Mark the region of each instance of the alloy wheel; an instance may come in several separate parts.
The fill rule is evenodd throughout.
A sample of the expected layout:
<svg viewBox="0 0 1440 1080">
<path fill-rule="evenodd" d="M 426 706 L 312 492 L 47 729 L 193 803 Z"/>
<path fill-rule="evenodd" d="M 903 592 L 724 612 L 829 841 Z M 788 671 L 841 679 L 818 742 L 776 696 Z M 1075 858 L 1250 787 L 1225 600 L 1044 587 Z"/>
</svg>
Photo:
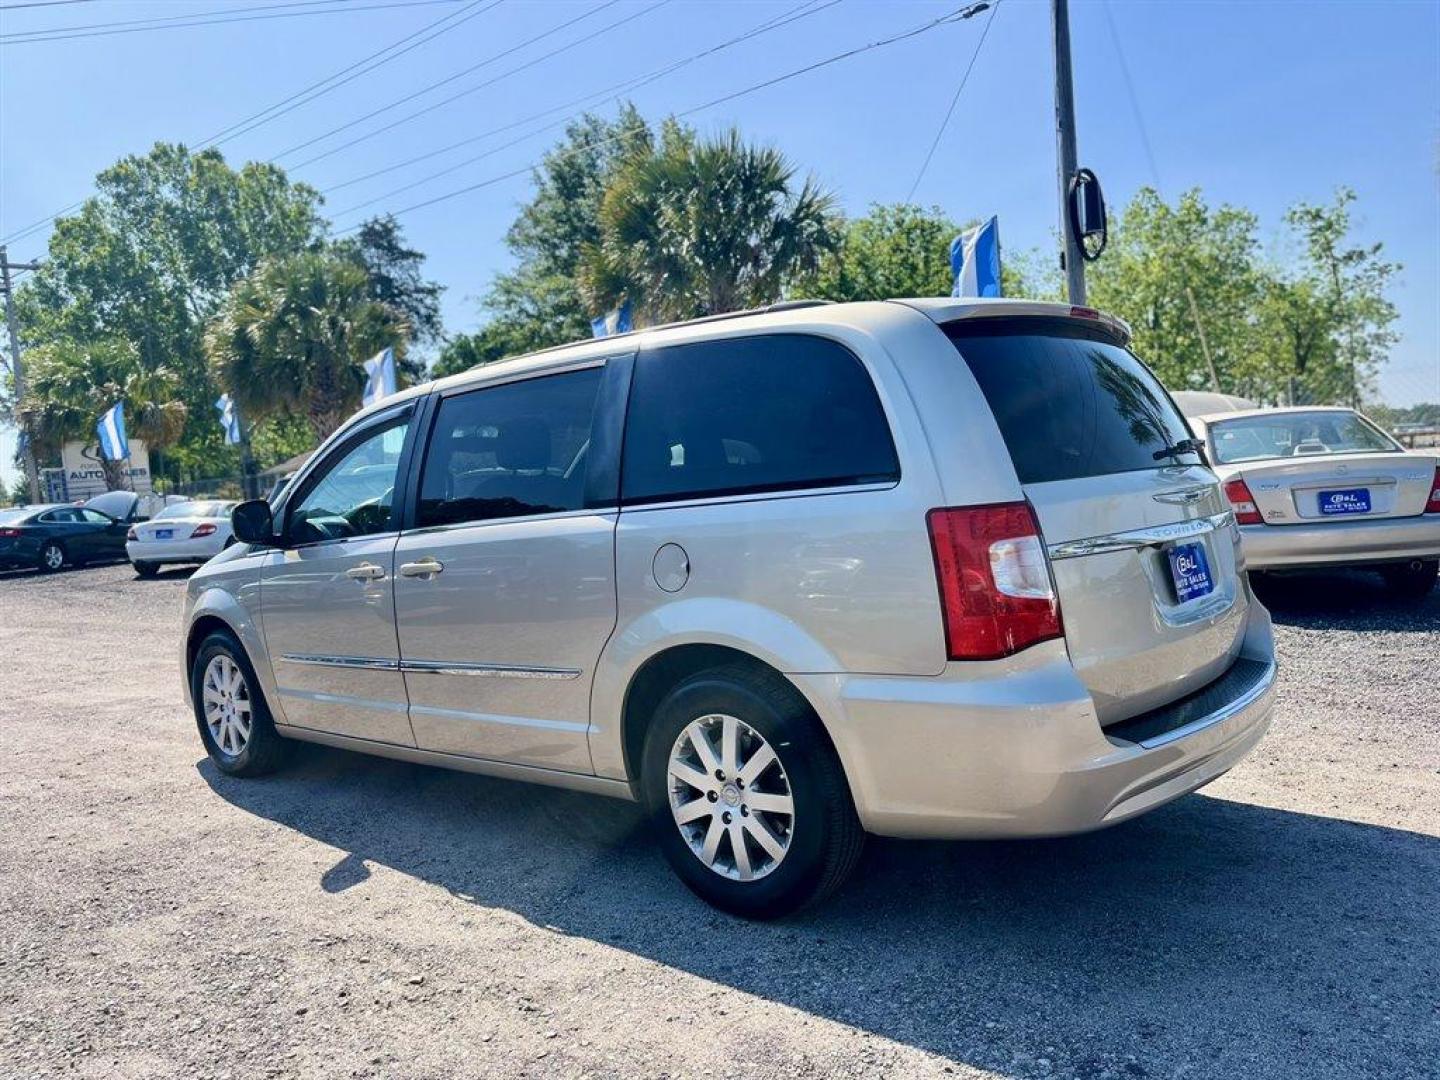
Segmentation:
<svg viewBox="0 0 1440 1080">
<path fill-rule="evenodd" d="M 242 752 L 250 739 L 252 728 L 252 704 L 249 690 L 243 673 L 233 658 L 222 653 L 213 657 L 207 665 L 202 683 L 202 693 L 205 721 L 214 742 L 225 755 L 236 756 Z"/>
<path fill-rule="evenodd" d="M 736 717 L 719 713 L 698 717 L 682 730 L 672 747 L 668 761 L 669 805 L 677 828 L 694 855 L 713 872 L 733 880 L 752 881 L 770 874 L 781 864 L 790 846 L 794 828 L 794 804 L 788 777 L 776 752 L 759 732 Z"/>
<path fill-rule="evenodd" d="M 64 553 L 62 549 L 55 545 L 51 544 L 46 547 L 42 556 L 47 569 L 53 571 L 59 570 L 63 566 L 64 558 Z"/>
</svg>

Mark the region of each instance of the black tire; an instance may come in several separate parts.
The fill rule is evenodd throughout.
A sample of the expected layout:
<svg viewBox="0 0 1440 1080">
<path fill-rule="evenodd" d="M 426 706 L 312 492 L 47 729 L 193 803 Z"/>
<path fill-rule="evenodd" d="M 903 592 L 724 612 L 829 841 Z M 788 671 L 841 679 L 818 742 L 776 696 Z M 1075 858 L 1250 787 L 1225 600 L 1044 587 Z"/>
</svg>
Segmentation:
<svg viewBox="0 0 1440 1080">
<path fill-rule="evenodd" d="M 642 799 L 663 853 L 681 880 L 707 903 L 743 918 L 764 919 L 782 917 L 831 894 L 847 879 L 859 858 L 865 839 L 841 764 L 818 718 L 799 694 L 782 677 L 740 666 L 700 672 L 675 686 L 656 709 L 643 749 L 640 781 Z M 778 754 L 794 806 L 793 827 L 784 857 L 765 875 L 749 882 L 726 877 L 707 866 L 682 836 L 669 806 L 669 759 L 676 741 L 692 720 L 713 714 L 734 716 L 763 737 Z"/>
<path fill-rule="evenodd" d="M 1427 560 L 1382 567 L 1380 571 L 1389 592 L 1397 599 L 1408 602 L 1419 602 L 1428 597 L 1435 587 L 1440 571 L 1440 560 Z"/>
<path fill-rule="evenodd" d="M 155 562 L 145 561 L 138 561 L 133 564 L 137 577 L 147 579 L 156 578 L 160 569 L 160 564 Z"/>
<path fill-rule="evenodd" d="M 280 767 L 289 755 L 292 746 L 275 731 L 273 719 L 248 656 L 233 635 L 217 630 L 205 638 L 195 655 L 190 674 L 193 708 L 200 737 L 211 760 L 222 772 L 239 777 L 254 777 L 269 773 Z M 229 752 L 217 743 L 206 721 L 203 700 L 203 678 L 210 663 L 219 655 L 228 656 L 239 668 L 243 675 L 251 707 L 251 733 L 237 754 Z"/>
<path fill-rule="evenodd" d="M 66 558 L 63 545 L 53 540 L 44 542 L 41 548 L 37 560 L 37 569 L 42 573 L 50 573 L 62 569 Z"/>
</svg>

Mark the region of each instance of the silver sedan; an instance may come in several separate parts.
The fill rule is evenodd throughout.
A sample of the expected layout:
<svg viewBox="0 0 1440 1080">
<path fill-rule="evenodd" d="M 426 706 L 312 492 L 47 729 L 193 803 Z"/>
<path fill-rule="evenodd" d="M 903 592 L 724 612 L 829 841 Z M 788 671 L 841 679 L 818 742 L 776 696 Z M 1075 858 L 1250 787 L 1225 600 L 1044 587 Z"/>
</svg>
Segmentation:
<svg viewBox="0 0 1440 1080">
<path fill-rule="evenodd" d="M 1224 412 L 1190 417 L 1193 429 L 1202 438 L 1240 526 L 1247 568 L 1253 572 L 1357 565 L 1379 571 L 1392 591 L 1406 598 L 1421 599 L 1434 588 L 1440 568 L 1440 451 L 1408 451 L 1375 424 L 1353 409 L 1338 407 L 1291 407 Z"/>
</svg>

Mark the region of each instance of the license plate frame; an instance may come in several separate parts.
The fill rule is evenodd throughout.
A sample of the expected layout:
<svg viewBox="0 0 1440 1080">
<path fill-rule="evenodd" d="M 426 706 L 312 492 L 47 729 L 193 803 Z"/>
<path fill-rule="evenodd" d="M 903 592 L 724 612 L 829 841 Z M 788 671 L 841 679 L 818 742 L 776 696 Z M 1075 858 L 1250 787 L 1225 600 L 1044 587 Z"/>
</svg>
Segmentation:
<svg viewBox="0 0 1440 1080">
<path fill-rule="evenodd" d="M 1165 550 L 1177 601 L 1182 604 L 1210 595 L 1214 591 L 1215 585 L 1205 545 L 1200 542 L 1177 543 Z"/>
<path fill-rule="evenodd" d="M 1317 505 L 1322 516 L 1344 516 L 1371 512 L 1373 508 L 1370 489 L 1366 487 L 1341 489 L 1328 489 L 1317 492 Z"/>
<path fill-rule="evenodd" d="M 156 529 L 154 535 L 154 539 L 159 540 L 166 540 L 173 539 L 174 533 L 174 529 Z"/>
</svg>

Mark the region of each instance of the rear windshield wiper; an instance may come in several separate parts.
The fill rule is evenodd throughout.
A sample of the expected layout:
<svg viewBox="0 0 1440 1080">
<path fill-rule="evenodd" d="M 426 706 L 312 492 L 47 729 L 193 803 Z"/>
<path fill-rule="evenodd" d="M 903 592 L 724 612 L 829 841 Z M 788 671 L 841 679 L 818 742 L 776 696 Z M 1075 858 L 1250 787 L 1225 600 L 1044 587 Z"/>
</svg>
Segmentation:
<svg viewBox="0 0 1440 1080">
<path fill-rule="evenodd" d="M 1154 452 L 1152 458 L 1157 461 L 1169 457 L 1173 458 L 1185 453 L 1193 453 L 1200 457 L 1203 463 L 1206 459 L 1203 443 L 1199 440 L 1194 438 L 1185 438 Z"/>
</svg>

